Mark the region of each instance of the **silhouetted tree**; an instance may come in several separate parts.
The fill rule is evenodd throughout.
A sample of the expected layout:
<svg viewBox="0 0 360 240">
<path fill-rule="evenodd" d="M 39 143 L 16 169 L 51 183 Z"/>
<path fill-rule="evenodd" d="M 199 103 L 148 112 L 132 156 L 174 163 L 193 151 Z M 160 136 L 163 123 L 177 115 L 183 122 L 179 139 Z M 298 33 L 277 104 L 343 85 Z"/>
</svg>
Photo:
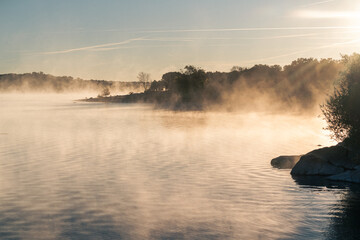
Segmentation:
<svg viewBox="0 0 360 240">
<path fill-rule="evenodd" d="M 175 91 L 181 95 L 182 101 L 186 101 L 197 100 L 201 99 L 203 91 L 205 87 L 206 78 L 206 74 L 205 71 L 199 68 L 194 67 L 194 66 L 189 65 L 184 68 L 184 69 L 181 74 L 176 79 L 176 87 Z"/>
<path fill-rule="evenodd" d="M 156 98 L 164 102 L 171 101 L 171 106 L 187 107 L 193 104 L 201 107 L 201 103 L 221 105 L 231 108 L 243 108 L 254 109 L 259 106 L 267 110 L 270 105 L 274 108 L 299 111 L 308 110 L 318 110 L 318 104 L 324 101 L 326 94 L 333 91 L 333 84 L 338 74 L 344 68 L 344 62 L 349 61 L 350 56 L 344 56 L 342 61 L 327 59 L 300 58 L 283 67 L 276 65 L 271 66 L 262 64 L 256 65 L 250 68 L 233 67 L 230 72 L 208 72 L 190 65 L 179 71 L 165 73 L 159 81 L 155 81 L 150 84 L 150 75 L 143 72 L 139 73 L 137 82 L 128 83 L 99 80 L 83 80 L 65 76 L 57 77 L 39 72 L 20 74 L 0 74 L 0 92 L 27 89 L 24 91 L 37 91 L 41 90 L 58 92 L 69 91 L 75 91 L 83 89 L 101 91 L 107 87 L 111 92 L 124 88 L 137 91 L 142 88 L 147 93 L 145 101 L 151 102 Z M 133 95 L 132 99 L 137 99 Z"/>
<path fill-rule="evenodd" d="M 244 70 L 245 69 L 239 66 L 233 66 L 230 71 L 231 72 L 238 71 L 239 72 Z"/>
<path fill-rule="evenodd" d="M 146 91 L 148 87 L 148 85 L 150 81 L 150 74 L 144 72 L 140 72 L 137 77 L 139 82 L 141 83 L 144 89 L 144 91 Z"/>
<path fill-rule="evenodd" d="M 162 91 L 166 89 L 165 86 L 164 82 L 162 81 L 158 81 L 154 80 L 151 84 L 149 90 L 152 91 Z"/>
<path fill-rule="evenodd" d="M 161 82 L 162 81 L 166 90 L 173 90 L 175 88 L 176 80 L 181 74 L 180 72 L 169 72 L 164 74 L 163 74 L 162 78 Z"/>
<path fill-rule="evenodd" d="M 338 141 L 342 141 L 348 139 L 359 144 L 360 142 L 360 54 L 355 54 L 350 57 L 348 55 L 344 60 L 347 64 L 347 68 L 342 73 L 333 94 L 329 98 L 324 105 L 320 106 L 324 115 L 328 125 L 327 129 L 331 130 L 333 133 L 333 138 Z"/>
</svg>

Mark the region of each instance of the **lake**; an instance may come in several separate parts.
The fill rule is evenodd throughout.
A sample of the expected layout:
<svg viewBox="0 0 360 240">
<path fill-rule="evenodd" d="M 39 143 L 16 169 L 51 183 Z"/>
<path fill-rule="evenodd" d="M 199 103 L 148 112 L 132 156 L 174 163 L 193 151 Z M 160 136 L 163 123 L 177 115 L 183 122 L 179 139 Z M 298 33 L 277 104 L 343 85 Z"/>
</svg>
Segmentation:
<svg viewBox="0 0 360 240">
<path fill-rule="evenodd" d="M 148 105 L 134 104 L 104 104 L 72 101 L 87 95 L 29 95 L 1 94 L 0 99 L 0 239 L 354 239 L 359 236 L 360 194 L 359 186 L 313 178 L 293 179 L 287 170 L 273 169 L 270 164 L 271 159 L 280 155 L 305 153 L 321 146 L 334 145 L 324 128 L 325 124 L 322 119 L 315 116 L 285 115 L 275 115 L 260 113 L 196 112 L 175 112 L 152 108 Z"/>
</svg>

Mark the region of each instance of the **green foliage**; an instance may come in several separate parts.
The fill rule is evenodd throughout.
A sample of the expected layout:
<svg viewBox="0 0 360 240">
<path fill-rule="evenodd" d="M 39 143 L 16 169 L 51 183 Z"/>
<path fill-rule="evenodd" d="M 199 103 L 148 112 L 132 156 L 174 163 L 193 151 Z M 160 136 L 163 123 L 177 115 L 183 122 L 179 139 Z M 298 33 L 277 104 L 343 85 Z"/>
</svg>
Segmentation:
<svg viewBox="0 0 360 240">
<path fill-rule="evenodd" d="M 322 111 L 328 124 L 327 129 L 333 131 L 333 138 L 338 141 L 342 141 L 346 139 L 355 142 L 360 143 L 360 54 L 354 54 L 351 56 L 344 56 L 344 61 L 347 65 L 346 70 L 341 73 L 339 80 L 335 88 L 333 95 L 329 97 L 325 104 L 321 106 Z"/>
</svg>

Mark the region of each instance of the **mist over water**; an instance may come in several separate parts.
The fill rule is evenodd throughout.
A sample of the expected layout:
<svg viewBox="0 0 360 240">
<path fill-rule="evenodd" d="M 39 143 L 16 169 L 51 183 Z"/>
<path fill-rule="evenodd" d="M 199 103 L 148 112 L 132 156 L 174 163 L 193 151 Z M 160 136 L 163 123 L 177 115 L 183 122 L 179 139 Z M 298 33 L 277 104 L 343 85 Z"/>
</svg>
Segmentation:
<svg viewBox="0 0 360 240">
<path fill-rule="evenodd" d="M 271 169 L 270 160 L 281 154 L 302 154 L 312 150 L 318 145 L 327 146 L 334 144 L 322 128 L 326 125 L 320 118 L 295 115 L 274 115 L 254 113 L 194 112 L 176 112 L 154 109 L 150 105 L 132 104 L 108 104 L 73 102 L 87 95 L 26 95 L 4 94 L 0 96 L 0 239 L 340 239 L 344 230 L 350 238 L 356 222 L 353 212 L 358 213 L 360 200 L 358 188 L 354 185 L 317 181 L 306 179 L 292 179 L 288 170 Z"/>
</svg>

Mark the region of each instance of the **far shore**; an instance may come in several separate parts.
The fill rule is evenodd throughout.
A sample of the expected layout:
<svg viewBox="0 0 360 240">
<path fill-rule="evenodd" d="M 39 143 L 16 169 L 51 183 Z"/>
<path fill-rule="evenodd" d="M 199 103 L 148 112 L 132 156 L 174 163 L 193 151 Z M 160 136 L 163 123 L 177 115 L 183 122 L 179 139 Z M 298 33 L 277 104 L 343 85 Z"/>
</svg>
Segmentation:
<svg viewBox="0 0 360 240">
<path fill-rule="evenodd" d="M 146 91 L 139 93 L 132 93 L 125 95 L 105 96 L 89 97 L 91 98 L 80 99 L 77 101 L 88 102 L 92 102 L 115 103 L 141 103 L 152 104 L 156 107 L 165 109 L 169 109 L 177 111 L 177 110 L 194 111 L 204 110 L 204 105 L 195 101 L 180 101 L 176 98 L 176 94 L 174 94 L 170 91 Z"/>
<path fill-rule="evenodd" d="M 121 103 L 156 103 L 162 99 L 168 97 L 168 93 L 166 92 L 143 92 L 139 93 L 132 93 L 125 95 L 105 96 L 90 97 L 90 98 L 81 99 L 78 101 L 93 102 L 100 102 Z"/>
</svg>

